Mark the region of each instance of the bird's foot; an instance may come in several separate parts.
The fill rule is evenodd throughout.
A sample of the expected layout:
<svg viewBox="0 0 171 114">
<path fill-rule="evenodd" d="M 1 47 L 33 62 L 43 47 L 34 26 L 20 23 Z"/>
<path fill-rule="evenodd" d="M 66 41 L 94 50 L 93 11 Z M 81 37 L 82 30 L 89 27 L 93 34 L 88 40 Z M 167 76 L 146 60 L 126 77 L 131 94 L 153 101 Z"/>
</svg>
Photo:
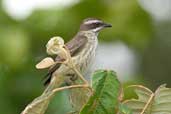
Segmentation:
<svg viewBox="0 0 171 114">
<path fill-rule="evenodd" d="M 66 85 L 69 85 L 67 86 L 72 85 L 73 85 L 75 80 L 77 80 L 78 77 L 74 74 L 69 74 L 65 76 L 67 76 L 67 77 L 65 81 Z"/>
</svg>

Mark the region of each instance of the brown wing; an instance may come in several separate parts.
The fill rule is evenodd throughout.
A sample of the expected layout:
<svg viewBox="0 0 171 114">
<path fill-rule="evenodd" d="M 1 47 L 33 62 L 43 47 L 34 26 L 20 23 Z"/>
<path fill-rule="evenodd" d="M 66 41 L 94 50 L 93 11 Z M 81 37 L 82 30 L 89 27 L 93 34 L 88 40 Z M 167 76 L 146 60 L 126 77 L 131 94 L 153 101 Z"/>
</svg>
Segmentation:
<svg viewBox="0 0 171 114">
<path fill-rule="evenodd" d="M 84 35 L 77 34 L 74 38 L 67 43 L 65 44 L 68 49 L 69 50 L 72 57 L 77 55 L 83 48 L 84 46 L 87 42 L 87 40 L 86 36 L 82 36 Z M 50 68 L 46 76 L 45 75 L 45 80 L 44 85 L 50 84 L 49 83 L 50 81 L 53 73 L 60 67 L 61 63 L 58 63 L 56 64 Z M 61 62 L 65 59 L 63 59 L 58 56 L 55 58 L 56 63 L 57 62 Z"/>
<path fill-rule="evenodd" d="M 74 56 L 78 54 L 82 49 L 87 42 L 87 37 L 82 35 L 77 35 L 77 36 L 73 38 L 70 42 L 66 43 L 66 47 L 69 49 L 71 56 Z"/>
</svg>

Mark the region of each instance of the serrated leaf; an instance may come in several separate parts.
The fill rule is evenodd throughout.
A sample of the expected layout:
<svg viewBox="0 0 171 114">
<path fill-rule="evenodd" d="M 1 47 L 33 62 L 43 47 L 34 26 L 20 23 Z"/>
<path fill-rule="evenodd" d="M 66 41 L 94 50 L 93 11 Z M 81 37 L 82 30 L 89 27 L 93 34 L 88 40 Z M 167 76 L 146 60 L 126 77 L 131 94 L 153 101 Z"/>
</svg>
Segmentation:
<svg viewBox="0 0 171 114">
<path fill-rule="evenodd" d="M 138 85 L 131 86 L 130 88 L 134 88 L 133 89 L 136 93 L 138 95 L 138 99 L 133 99 L 124 101 L 123 104 L 124 104 L 128 107 L 133 111 L 133 114 L 171 114 L 171 88 L 166 88 L 166 84 L 162 85 L 153 93 L 152 91 L 145 87 Z"/>
<path fill-rule="evenodd" d="M 115 73 L 113 71 L 99 70 L 95 72 L 92 78 L 92 88 L 93 86 L 94 93 L 90 98 L 86 105 L 83 108 L 80 113 L 81 114 L 114 114 L 118 105 L 119 100 L 122 89 L 121 90 L 121 85 L 117 78 Z"/>
</svg>

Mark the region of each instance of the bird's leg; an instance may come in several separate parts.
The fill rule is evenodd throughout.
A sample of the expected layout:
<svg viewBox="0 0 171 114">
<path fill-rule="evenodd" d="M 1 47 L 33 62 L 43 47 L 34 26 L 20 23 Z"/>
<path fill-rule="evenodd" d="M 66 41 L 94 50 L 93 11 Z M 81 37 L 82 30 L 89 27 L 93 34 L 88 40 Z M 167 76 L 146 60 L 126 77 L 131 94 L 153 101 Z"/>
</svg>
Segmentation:
<svg viewBox="0 0 171 114">
<path fill-rule="evenodd" d="M 78 79 L 77 75 L 73 74 L 69 74 L 70 78 L 70 80 L 74 81 Z"/>
<path fill-rule="evenodd" d="M 74 81 L 77 80 L 78 76 L 77 78 L 77 75 L 73 74 L 67 74 L 66 77 L 67 77 L 65 81 L 68 86 L 71 85 L 73 85 Z"/>
<path fill-rule="evenodd" d="M 88 81 L 84 78 L 80 72 L 76 69 L 76 67 L 71 68 L 74 70 L 74 71 L 78 76 L 85 84 L 85 85 L 89 85 Z"/>
<path fill-rule="evenodd" d="M 87 86 L 87 87 L 92 94 L 93 92 L 93 91 L 91 87 L 88 82 L 77 69 L 73 63 L 72 64 L 72 60 L 71 59 L 70 64 L 64 63 L 66 65 L 72 69 L 77 75 L 75 76 L 79 76 L 77 78 L 79 77 L 84 83 L 83 85 Z"/>
<path fill-rule="evenodd" d="M 89 85 L 88 81 L 87 81 L 77 69 L 73 63 L 72 60 L 70 53 L 70 52 L 66 46 L 64 46 L 64 47 L 66 51 L 66 55 L 68 59 L 63 63 L 65 64 L 73 70 L 83 82 L 87 85 Z"/>
<path fill-rule="evenodd" d="M 69 86 L 73 85 L 73 81 L 70 80 L 70 78 L 66 78 L 65 80 L 65 84 L 68 86 Z"/>
<path fill-rule="evenodd" d="M 90 92 L 93 93 L 93 91 L 87 80 L 86 80 L 80 72 L 81 71 L 78 71 L 72 60 L 72 58 L 70 52 L 66 46 L 64 44 L 64 48 L 67 59 L 66 60 L 63 64 L 64 64 L 72 69 L 77 75 L 84 83 L 83 85 L 87 87 Z"/>
</svg>

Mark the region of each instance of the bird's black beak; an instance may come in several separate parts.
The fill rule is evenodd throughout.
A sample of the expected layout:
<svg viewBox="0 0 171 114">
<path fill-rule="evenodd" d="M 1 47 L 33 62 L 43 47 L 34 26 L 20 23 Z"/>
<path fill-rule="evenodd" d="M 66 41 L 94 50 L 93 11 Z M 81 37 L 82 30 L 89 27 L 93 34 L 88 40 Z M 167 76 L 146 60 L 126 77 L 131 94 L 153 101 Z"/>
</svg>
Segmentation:
<svg viewBox="0 0 171 114">
<path fill-rule="evenodd" d="M 104 23 L 104 25 L 102 26 L 107 27 L 112 27 L 112 25 L 110 24 Z"/>
</svg>

